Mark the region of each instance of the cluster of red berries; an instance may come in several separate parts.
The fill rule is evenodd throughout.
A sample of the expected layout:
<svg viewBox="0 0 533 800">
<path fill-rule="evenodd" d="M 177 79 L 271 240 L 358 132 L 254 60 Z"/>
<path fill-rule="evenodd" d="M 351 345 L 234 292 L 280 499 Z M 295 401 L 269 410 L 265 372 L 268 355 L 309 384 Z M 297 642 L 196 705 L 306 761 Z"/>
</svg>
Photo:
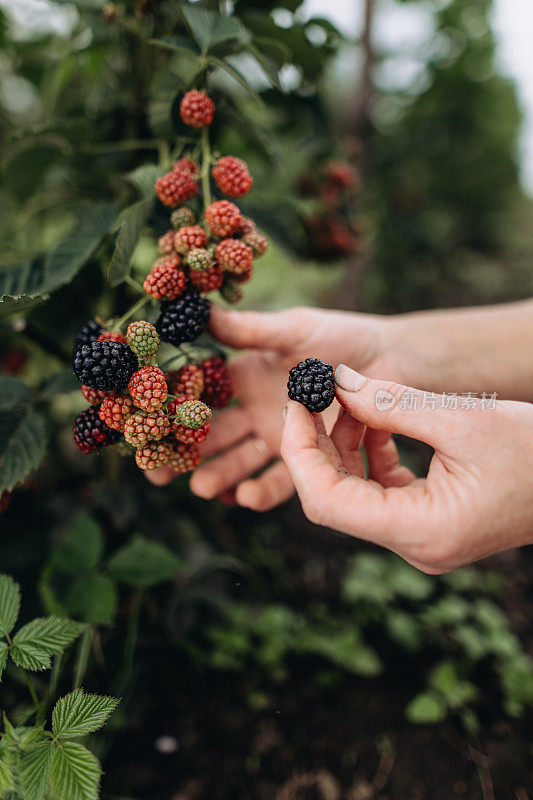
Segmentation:
<svg viewBox="0 0 533 800">
<path fill-rule="evenodd" d="M 307 237 L 305 253 L 309 257 L 333 260 L 354 252 L 358 249 L 361 239 L 361 232 L 359 222 L 353 215 L 359 181 L 358 171 L 349 163 L 342 161 L 327 162 L 315 175 L 303 175 L 297 183 L 297 190 L 302 196 L 314 200 L 315 209 L 301 218 Z"/>
<path fill-rule="evenodd" d="M 187 364 L 178 370 L 165 373 L 154 364 L 146 363 L 133 371 L 126 384 L 103 390 L 90 385 L 82 385 L 82 393 L 90 406 L 78 415 L 73 432 L 75 445 L 84 453 L 93 453 L 108 445 L 117 445 L 125 453 L 134 452 L 137 465 L 145 471 L 167 464 L 179 474 L 196 468 L 200 462 L 198 444 L 206 440 L 210 427 L 211 409 L 207 402 L 214 408 L 224 408 L 233 396 L 231 377 L 222 358 L 213 356 L 199 364 Z M 137 362 L 151 360 L 160 342 L 154 326 L 144 320 L 130 323 L 126 335 L 126 346 Z M 79 345 L 75 361 L 83 360 L 83 351 L 97 338 Z M 93 373 L 89 372 L 87 380 L 94 384 Z"/>
<path fill-rule="evenodd" d="M 204 331 L 210 314 L 210 302 L 203 296 L 217 289 L 227 301 L 235 302 L 242 294 L 241 285 L 251 277 L 254 259 L 266 252 L 268 244 L 251 219 L 245 216 L 234 202 L 223 198 L 212 200 L 205 196 L 207 189 L 205 180 L 209 170 L 217 190 L 233 200 L 250 192 L 253 181 L 246 164 L 240 159 L 228 155 L 207 163 L 201 165 L 188 156 L 180 158 L 169 172 L 155 182 L 155 191 L 162 204 L 171 209 L 169 228 L 158 240 L 159 257 L 144 281 L 143 290 L 162 305 L 155 325 L 145 320 L 131 322 L 125 333 L 104 330 L 98 322 L 89 322 L 76 339 L 74 351 L 74 370 L 82 385 L 82 393 L 90 406 L 78 416 L 74 429 L 74 442 L 85 453 L 96 452 L 106 445 L 115 445 L 122 451 L 135 451 L 136 464 L 145 471 L 167 464 L 178 473 L 194 469 L 200 461 L 199 446 L 209 434 L 212 409 L 223 409 L 234 395 L 230 374 L 222 358 L 215 356 L 198 363 L 188 363 L 177 371 L 165 372 L 157 365 L 156 356 L 161 341 L 179 347 L 184 343 L 194 342 Z M 204 93 L 194 90 L 183 96 L 179 112 L 184 123 L 194 128 L 203 128 L 211 123 L 215 110 L 214 102 Z M 198 198 L 203 187 L 203 213 L 199 214 Z"/>
<path fill-rule="evenodd" d="M 159 178 L 155 185 L 156 193 L 163 204 L 173 209 L 170 220 L 172 227 L 158 239 L 159 256 L 144 283 L 144 289 L 157 300 L 174 301 L 190 287 L 203 295 L 218 290 L 228 302 L 235 302 L 242 298 L 242 284 L 251 277 L 254 259 L 264 254 L 268 246 L 267 240 L 259 232 L 253 220 L 243 215 L 235 203 L 223 198 L 207 204 L 202 220 L 198 222 L 193 210 L 184 204 L 199 194 L 201 169 L 192 158 L 186 157 L 176 161 L 171 171 Z M 221 194 L 234 199 L 247 195 L 254 182 L 244 161 L 233 156 L 223 156 L 211 165 L 211 175 L 216 187 Z M 184 96 L 180 105 L 180 114 L 184 123 L 195 128 L 205 127 L 212 122 L 215 109 L 213 101 L 203 92 L 192 90 Z"/>
</svg>

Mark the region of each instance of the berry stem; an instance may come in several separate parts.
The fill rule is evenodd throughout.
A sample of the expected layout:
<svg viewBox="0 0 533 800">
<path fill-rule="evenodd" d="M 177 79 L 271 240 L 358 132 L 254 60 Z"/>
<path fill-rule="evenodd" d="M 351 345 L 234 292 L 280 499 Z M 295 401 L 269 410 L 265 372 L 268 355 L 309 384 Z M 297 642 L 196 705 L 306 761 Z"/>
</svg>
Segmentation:
<svg viewBox="0 0 533 800">
<path fill-rule="evenodd" d="M 211 155 L 208 126 L 203 126 L 201 133 L 202 163 L 201 174 L 204 206 L 204 210 L 211 202 L 210 172 Z"/>
<path fill-rule="evenodd" d="M 149 295 L 146 294 L 142 297 L 125 312 L 125 314 L 116 321 L 113 327 L 114 330 L 121 330 L 127 320 L 132 316 L 133 316 L 151 300 Z"/>
</svg>

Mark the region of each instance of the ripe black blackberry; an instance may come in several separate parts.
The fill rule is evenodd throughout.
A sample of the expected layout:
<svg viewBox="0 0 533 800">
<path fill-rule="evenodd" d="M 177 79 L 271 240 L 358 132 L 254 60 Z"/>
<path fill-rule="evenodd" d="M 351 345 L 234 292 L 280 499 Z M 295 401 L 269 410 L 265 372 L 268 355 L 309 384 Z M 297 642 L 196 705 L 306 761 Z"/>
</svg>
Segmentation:
<svg viewBox="0 0 533 800">
<path fill-rule="evenodd" d="M 162 341 L 178 346 L 185 342 L 191 342 L 197 339 L 204 331 L 210 314 L 210 302 L 195 291 L 189 289 L 174 301 L 162 303 L 162 311 L 156 323 L 156 329 Z"/>
<path fill-rule="evenodd" d="M 99 418 L 99 407 L 95 406 L 91 406 L 79 414 L 73 428 L 73 439 L 78 449 L 87 454 L 96 452 L 106 445 L 115 444 L 121 437 L 120 432 L 110 428 Z"/>
<path fill-rule="evenodd" d="M 106 390 L 119 388 L 127 384 L 130 377 L 139 367 L 138 359 L 127 345 L 119 342 L 111 341 L 93 341 L 83 345 L 77 350 L 74 360 L 74 371 L 81 383 L 94 389 Z"/>
<path fill-rule="evenodd" d="M 321 412 L 331 405 L 335 397 L 333 369 L 331 365 L 314 358 L 308 358 L 291 369 L 289 373 L 289 380 L 287 385 L 289 398 L 302 403 L 310 412 Z"/>
<path fill-rule="evenodd" d="M 73 349 L 73 357 L 79 348 L 83 345 L 97 340 L 100 335 L 103 331 L 102 325 L 92 319 L 84 325 L 75 339 Z"/>
</svg>

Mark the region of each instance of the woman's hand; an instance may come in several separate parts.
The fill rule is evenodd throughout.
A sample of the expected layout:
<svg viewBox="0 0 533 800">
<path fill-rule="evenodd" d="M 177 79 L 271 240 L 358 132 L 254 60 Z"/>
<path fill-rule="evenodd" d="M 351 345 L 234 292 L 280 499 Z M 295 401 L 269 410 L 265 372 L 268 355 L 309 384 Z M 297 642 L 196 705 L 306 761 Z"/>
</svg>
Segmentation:
<svg viewBox="0 0 533 800">
<path fill-rule="evenodd" d="M 347 359 L 369 374 L 394 378 L 387 363 L 389 348 L 385 332 L 388 328 L 388 320 L 377 316 L 304 308 L 268 313 L 226 311 L 213 304 L 209 331 L 221 342 L 235 349 L 247 349 L 251 351 L 229 362 L 239 406 L 216 414 L 213 420 L 209 437 L 201 447 L 203 457 L 209 459 L 192 475 L 191 488 L 197 495 L 209 499 L 234 490 L 235 502 L 258 511 L 270 509 L 290 497 L 295 490 L 288 471 L 279 457 L 282 423 L 281 410 L 287 399 L 288 369 L 307 356 L 317 357 L 335 364 Z M 165 467 L 146 474 L 150 481 L 158 485 L 169 483 L 176 475 L 171 470 Z M 333 421 L 338 410 L 332 409 Z"/>
<path fill-rule="evenodd" d="M 515 546 L 533 543 L 533 406 L 525 403 L 457 399 L 457 410 L 450 396 L 428 394 L 402 385 L 366 378 L 342 365 L 336 372 L 337 398 L 345 410 L 328 436 L 319 415 L 312 415 L 302 406 L 290 400 L 287 406 L 281 451 L 299 495 L 304 512 L 311 521 L 387 547 L 418 568 L 429 573 L 440 573 Z M 399 433 L 429 444 L 436 450 L 426 479 L 418 479 L 401 464 L 390 433 Z M 364 480 L 363 461 L 358 447 L 365 444 L 369 467 L 369 480 Z"/>
</svg>

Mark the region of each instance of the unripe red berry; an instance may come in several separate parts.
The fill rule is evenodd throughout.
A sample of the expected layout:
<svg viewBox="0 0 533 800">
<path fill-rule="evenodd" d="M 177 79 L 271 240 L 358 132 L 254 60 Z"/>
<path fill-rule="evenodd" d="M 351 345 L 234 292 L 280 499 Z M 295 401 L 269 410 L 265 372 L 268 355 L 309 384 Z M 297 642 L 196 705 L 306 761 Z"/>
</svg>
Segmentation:
<svg viewBox="0 0 533 800">
<path fill-rule="evenodd" d="M 190 172 L 184 169 L 173 170 L 159 178 L 155 184 L 155 190 L 159 198 L 163 204 L 169 207 L 174 207 L 182 205 L 182 204 L 196 195 L 198 189 L 196 180 Z"/>
<path fill-rule="evenodd" d="M 174 236 L 175 232 L 172 228 L 171 230 L 169 230 L 163 235 L 158 239 L 158 251 L 163 255 L 169 255 L 174 252 Z"/>
<path fill-rule="evenodd" d="M 175 259 L 166 259 L 154 266 L 144 282 L 143 287 L 146 292 L 156 299 L 169 300 L 174 300 L 184 291 L 187 281 L 186 273 L 175 265 Z"/>
<path fill-rule="evenodd" d="M 244 161 L 238 158 L 231 156 L 226 156 L 221 158 L 212 170 L 212 176 L 216 184 L 222 193 L 230 197 L 240 197 L 246 195 L 251 189 L 253 184 L 253 180 Z"/>
<path fill-rule="evenodd" d="M 248 272 L 253 262 L 253 253 L 250 247 L 240 240 L 236 239 L 228 238 L 218 244 L 215 251 L 215 256 L 220 266 L 229 272 L 237 274 L 244 274 Z"/>
<path fill-rule="evenodd" d="M 196 90 L 192 90 L 185 94 L 180 103 L 180 116 L 184 123 L 195 128 L 200 128 L 209 125 L 212 121 L 215 109 L 213 101 L 203 92 Z"/>
<path fill-rule="evenodd" d="M 172 444 L 167 441 L 161 441 L 159 442 L 151 442 L 137 449 L 135 457 L 136 462 L 140 469 L 145 470 L 152 470 L 167 464 L 174 455 L 174 450 Z"/>
<path fill-rule="evenodd" d="M 183 366 L 180 370 L 171 372 L 167 374 L 167 382 L 172 394 L 199 399 L 202 393 L 204 386 L 204 378 L 202 369 L 198 365 L 191 364 Z M 169 415 L 175 412 L 170 410 L 171 406 L 175 409 L 177 400 L 173 400 L 169 406 Z"/>
<path fill-rule="evenodd" d="M 125 423 L 128 417 L 132 412 L 133 401 L 130 396 L 118 395 L 119 396 L 105 398 L 102 402 L 99 411 L 100 419 L 109 427 L 118 431 L 123 432 Z"/>
<path fill-rule="evenodd" d="M 228 236 L 236 232 L 241 224 L 242 220 L 241 212 L 237 206 L 229 201 L 225 200 L 212 202 L 205 210 L 205 218 L 212 234 L 222 237 Z"/>
<path fill-rule="evenodd" d="M 112 341 L 119 342 L 124 344 L 126 343 L 126 339 L 124 335 L 118 332 L 109 331 L 105 331 L 98 337 L 98 341 Z"/>
<path fill-rule="evenodd" d="M 174 237 L 174 242 L 175 250 L 182 255 L 186 254 L 191 250 L 197 248 L 204 248 L 208 242 L 208 238 L 204 229 L 198 225 L 184 227 L 175 232 Z"/>
<path fill-rule="evenodd" d="M 82 385 L 81 390 L 82 394 L 89 404 L 94 405 L 100 405 L 103 399 L 107 397 L 115 396 L 117 392 L 113 389 L 109 390 L 100 390 L 94 389 L 88 386 Z"/>
<path fill-rule="evenodd" d="M 201 398 L 210 408 L 220 409 L 226 407 L 234 394 L 233 382 L 230 373 L 223 360 L 217 355 L 202 362 L 201 366 L 204 376 L 204 389 Z"/>
<path fill-rule="evenodd" d="M 159 410 L 167 398 L 168 390 L 163 372 L 158 367 L 149 365 L 141 368 L 134 373 L 129 381 L 128 387 L 133 401 L 136 406 L 148 412 Z"/>
</svg>

